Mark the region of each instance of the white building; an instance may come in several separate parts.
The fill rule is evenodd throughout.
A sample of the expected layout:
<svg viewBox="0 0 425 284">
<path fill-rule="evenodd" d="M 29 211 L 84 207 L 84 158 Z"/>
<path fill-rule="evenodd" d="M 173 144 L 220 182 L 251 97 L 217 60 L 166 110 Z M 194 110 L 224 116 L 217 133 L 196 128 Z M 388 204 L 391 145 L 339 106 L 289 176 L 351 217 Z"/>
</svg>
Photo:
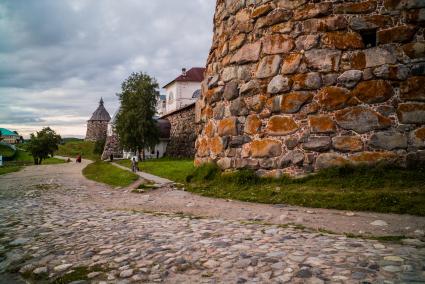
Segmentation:
<svg viewBox="0 0 425 284">
<path fill-rule="evenodd" d="M 157 116 L 161 117 L 162 116 L 166 114 L 166 96 L 161 94 L 157 105 Z"/>
<path fill-rule="evenodd" d="M 188 105 L 194 103 L 199 98 L 201 90 L 201 82 L 203 81 L 204 77 L 205 68 L 195 67 L 187 71 L 184 67 L 182 70 L 182 74 L 163 87 L 166 91 L 165 106 L 165 113 L 162 113 L 162 115 L 169 113 Z M 160 101 L 159 105 L 164 105 Z"/>
<path fill-rule="evenodd" d="M 165 119 L 156 119 L 156 122 L 159 129 L 159 143 L 154 146 L 156 147 L 150 148 L 145 148 L 144 150 L 146 159 L 152 159 L 161 158 L 165 155 L 167 147 L 168 144 L 170 139 L 170 135 L 171 125 L 169 121 Z M 137 156 L 137 153 L 130 151 L 123 151 L 123 155 L 124 159 L 130 159 L 135 156 Z M 140 156 L 143 156 L 142 152 Z"/>
</svg>

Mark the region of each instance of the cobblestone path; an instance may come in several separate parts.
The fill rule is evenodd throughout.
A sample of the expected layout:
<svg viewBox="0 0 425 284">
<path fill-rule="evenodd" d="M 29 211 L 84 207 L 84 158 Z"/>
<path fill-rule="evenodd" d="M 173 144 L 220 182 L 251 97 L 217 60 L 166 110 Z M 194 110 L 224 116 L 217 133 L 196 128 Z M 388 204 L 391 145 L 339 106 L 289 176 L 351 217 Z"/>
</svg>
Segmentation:
<svg viewBox="0 0 425 284">
<path fill-rule="evenodd" d="M 425 248 L 416 246 L 395 244 L 308 231 L 302 228 L 287 226 L 282 227 L 222 220 L 192 218 L 188 216 L 160 214 L 108 209 L 101 200 L 109 195 L 112 189 L 105 188 L 99 192 L 99 202 L 94 202 L 89 196 L 90 187 L 83 185 L 76 179 L 61 182 L 64 178 L 59 174 L 50 179 L 34 176 L 30 179 L 20 179 L 18 174 L 0 178 L 0 283 L 25 283 L 16 275 L 23 275 L 29 282 L 84 283 L 139 283 L 143 282 L 188 283 L 425 283 Z"/>
</svg>

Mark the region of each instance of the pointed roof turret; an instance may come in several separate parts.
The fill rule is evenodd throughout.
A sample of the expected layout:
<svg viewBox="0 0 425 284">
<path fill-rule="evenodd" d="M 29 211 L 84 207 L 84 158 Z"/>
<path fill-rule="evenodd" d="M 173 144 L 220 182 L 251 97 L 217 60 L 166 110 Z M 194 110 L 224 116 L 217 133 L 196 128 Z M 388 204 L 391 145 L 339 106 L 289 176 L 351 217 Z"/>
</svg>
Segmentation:
<svg viewBox="0 0 425 284">
<path fill-rule="evenodd" d="M 105 109 L 104 104 L 103 98 L 101 98 L 99 104 L 98 108 L 96 110 L 93 114 L 89 121 L 108 121 L 108 123 L 111 119 L 111 118 L 107 110 Z"/>
</svg>

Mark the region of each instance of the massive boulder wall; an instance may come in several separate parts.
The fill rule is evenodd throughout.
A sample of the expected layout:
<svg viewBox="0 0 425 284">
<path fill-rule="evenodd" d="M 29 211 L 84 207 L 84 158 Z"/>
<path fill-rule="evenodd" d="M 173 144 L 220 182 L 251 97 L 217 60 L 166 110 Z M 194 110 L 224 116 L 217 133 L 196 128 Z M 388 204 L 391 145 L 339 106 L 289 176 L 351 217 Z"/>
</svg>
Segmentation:
<svg viewBox="0 0 425 284">
<path fill-rule="evenodd" d="M 206 78 L 202 84 L 202 95 L 196 106 L 196 121 L 200 126 L 196 146 L 195 165 L 211 162 L 217 163 L 222 169 L 255 169 L 260 175 L 277 177 L 285 173 L 293 175 L 306 173 L 333 166 L 365 164 L 373 165 L 379 162 L 387 162 L 402 166 L 413 165 L 425 160 L 425 2 L 420 0 L 338 1 L 276 0 L 272 1 L 236 0 L 217 0 L 214 22 L 214 36 L 207 64 Z"/>
</svg>

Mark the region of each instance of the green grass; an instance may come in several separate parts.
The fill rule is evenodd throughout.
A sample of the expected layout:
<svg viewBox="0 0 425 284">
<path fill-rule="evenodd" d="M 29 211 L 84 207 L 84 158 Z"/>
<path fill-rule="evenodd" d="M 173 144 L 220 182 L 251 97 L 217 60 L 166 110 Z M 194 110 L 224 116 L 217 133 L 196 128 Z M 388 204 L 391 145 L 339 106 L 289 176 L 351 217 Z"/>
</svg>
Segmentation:
<svg viewBox="0 0 425 284">
<path fill-rule="evenodd" d="M 6 165 L 11 164 L 19 165 L 24 166 L 31 165 L 35 164 L 33 158 L 30 153 L 22 150 L 18 150 L 15 156 L 13 161 L 7 162 Z M 65 163 L 65 161 L 61 159 L 53 158 L 49 158 L 42 161 L 42 165 L 58 164 Z"/>
<path fill-rule="evenodd" d="M 76 140 L 71 140 L 71 141 L 59 146 L 59 150 L 56 154 L 60 156 L 75 158 L 81 153 L 83 159 L 88 159 L 94 161 L 100 160 L 100 155 L 94 154 L 93 152 L 95 144 L 94 142 L 88 141 L 79 140 L 75 141 Z"/>
<path fill-rule="evenodd" d="M 10 173 L 19 171 L 22 168 L 19 166 L 2 166 L 4 167 L 0 167 L 0 175 L 2 175 Z"/>
<path fill-rule="evenodd" d="M 98 161 L 88 165 L 83 171 L 83 175 L 87 178 L 94 181 L 107 184 L 113 186 L 126 187 L 138 180 L 139 176 L 129 171 L 121 169 L 109 163 Z"/>
<path fill-rule="evenodd" d="M 163 158 L 156 160 L 148 160 L 143 162 L 139 162 L 139 169 L 144 172 L 145 172 L 161 177 L 169 179 L 176 182 L 183 183 L 185 182 L 186 178 L 194 169 L 193 160 L 183 159 L 177 159 Z M 131 160 L 122 160 L 116 162 L 119 164 L 126 167 L 131 168 Z"/>
<path fill-rule="evenodd" d="M 12 156 L 16 153 L 15 152 L 14 150 L 10 148 L 5 145 L 0 144 L 0 155 L 4 157 L 2 158 L 9 158 L 14 157 Z"/>
<path fill-rule="evenodd" d="M 425 216 L 425 171 L 421 169 L 404 169 L 380 166 L 372 167 L 347 167 L 328 169 L 307 177 L 298 179 L 286 177 L 276 180 L 257 177 L 253 172 L 246 170 L 233 173 L 221 173 L 214 165 L 204 165 L 189 175 L 187 187 L 189 191 L 205 196 L 239 200 L 253 202 L 276 204 L 282 203 L 309 207 L 359 211 L 367 211 L 406 214 Z"/>
<path fill-rule="evenodd" d="M 22 167 L 27 166 L 34 165 L 33 157 L 28 152 L 18 149 L 16 152 L 15 156 L 13 156 L 13 160 L 11 161 L 5 161 L 3 167 L 0 167 L 0 175 L 4 175 L 5 174 L 14 172 L 19 171 Z M 42 165 L 46 165 L 59 164 L 65 163 L 65 161 L 61 159 L 53 158 L 49 158 L 45 160 L 43 160 Z"/>
<path fill-rule="evenodd" d="M 288 204 L 308 207 L 358 211 L 366 211 L 387 213 L 408 214 L 425 216 L 425 172 L 424 168 L 412 169 L 404 169 L 381 165 L 373 167 L 361 166 L 355 167 L 349 166 L 324 170 L 316 174 L 301 178 L 284 177 L 276 180 L 257 177 L 252 171 L 247 170 L 231 173 L 222 173 L 215 165 L 205 165 L 199 168 L 195 169 L 191 160 L 176 160 L 166 158 L 157 160 L 150 160 L 138 163 L 140 170 L 181 183 L 185 183 L 186 188 L 190 191 L 204 196 L 271 204 Z M 131 164 L 129 160 L 124 160 L 117 163 L 127 167 Z"/>
</svg>

